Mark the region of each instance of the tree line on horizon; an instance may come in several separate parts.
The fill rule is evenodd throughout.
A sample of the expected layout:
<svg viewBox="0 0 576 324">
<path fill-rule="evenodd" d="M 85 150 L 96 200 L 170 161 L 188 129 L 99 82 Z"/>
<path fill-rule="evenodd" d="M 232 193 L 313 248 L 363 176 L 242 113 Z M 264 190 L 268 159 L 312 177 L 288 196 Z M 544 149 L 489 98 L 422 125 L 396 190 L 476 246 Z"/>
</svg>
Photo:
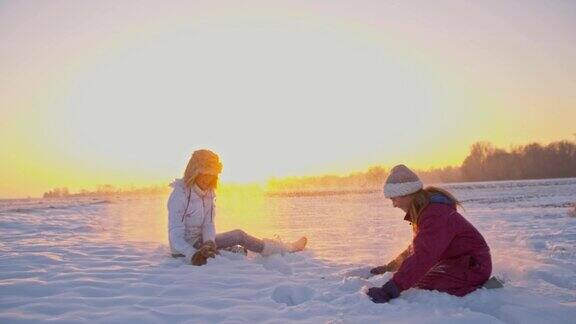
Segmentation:
<svg viewBox="0 0 576 324">
<path fill-rule="evenodd" d="M 553 178 L 563 178 L 576 177 L 576 143 L 564 140 L 544 145 L 536 143 L 513 147 L 508 150 L 499 148 L 488 142 L 477 142 L 472 145 L 469 153 L 460 166 L 451 166 L 426 170 L 414 170 L 426 184 L 439 183 L 482 181 L 515 180 Z M 374 166 L 363 172 L 358 172 L 345 175 L 334 175 L 274 178 L 268 181 L 265 188 L 267 192 L 279 192 L 326 191 L 365 190 L 380 190 L 390 171 L 385 166 Z M 140 188 L 133 187 L 126 189 L 117 188 L 111 185 L 100 185 L 94 191 L 82 190 L 77 193 L 71 193 L 66 187 L 56 188 L 44 193 L 43 198 L 77 197 L 127 195 L 164 195 L 169 193 L 170 189 L 166 186 L 151 186 Z"/>
<path fill-rule="evenodd" d="M 544 145 L 533 143 L 508 150 L 496 148 L 489 143 L 481 142 L 472 145 L 470 153 L 460 166 L 464 181 L 509 180 L 576 177 L 576 144 L 568 141 L 559 141 Z"/>
<path fill-rule="evenodd" d="M 498 148 L 488 142 L 477 142 L 472 145 L 469 153 L 460 166 L 451 166 L 426 170 L 414 170 L 425 183 L 438 183 L 484 181 L 515 180 L 576 177 L 576 143 L 565 140 L 543 145 L 537 142 L 506 149 Z M 385 181 L 389 173 L 388 169 L 382 166 L 374 166 L 365 171 L 342 176 L 335 175 L 294 177 L 268 180 L 267 190 L 272 192 L 345 188 L 356 188 L 379 189 Z"/>
<path fill-rule="evenodd" d="M 143 196 L 167 194 L 170 189 L 166 186 L 150 186 L 139 188 L 133 187 L 125 189 L 119 188 L 109 184 L 97 186 L 96 190 L 91 191 L 83 189 L 76 193 L 71 193 L 67 187 L 55 188 L 43 194 L 43 198 L 53 198 L 76 197 L 92 197 L 96 196 L 100 197 L 119 196 L 124 196 L 128 195 L 133 196 Z"/>
</svg>

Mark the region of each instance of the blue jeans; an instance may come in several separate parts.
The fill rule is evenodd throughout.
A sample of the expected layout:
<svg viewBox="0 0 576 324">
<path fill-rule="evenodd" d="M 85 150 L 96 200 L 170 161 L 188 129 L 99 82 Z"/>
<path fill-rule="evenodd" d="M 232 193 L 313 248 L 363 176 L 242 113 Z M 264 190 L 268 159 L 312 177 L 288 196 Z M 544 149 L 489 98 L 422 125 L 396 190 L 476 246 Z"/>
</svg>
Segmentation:
<svg viewBox="0 0 576 324">
<path fill-rule="evenodd" d="M 215 240 L 216 245 L 218 249 L 222 249 L 227 248 L 238 245 L 242 246 L 248 250 L 257 253 L 261 253 L 264 248 L 264 242 L 261 240 L 248 234 L 242 230 L 238 229 L 227 232 L 221 233 L 216 235 Z M 202 244 L 203 240 L 199 239 L 194 245 L 195 248 L 199 248 Z"/>
</svg>

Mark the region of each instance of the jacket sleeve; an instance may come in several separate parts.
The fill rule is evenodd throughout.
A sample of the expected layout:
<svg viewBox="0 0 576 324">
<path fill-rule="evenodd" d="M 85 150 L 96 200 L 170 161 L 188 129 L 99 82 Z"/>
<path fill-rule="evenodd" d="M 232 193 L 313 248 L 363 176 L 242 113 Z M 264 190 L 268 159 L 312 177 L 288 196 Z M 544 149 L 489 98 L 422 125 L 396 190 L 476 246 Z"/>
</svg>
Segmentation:
<svg viewBox="0 0 576 324">
<path fill-rule="evenodd" d="M 448 215 L 428 212 L 424 211 L 420 217 L 421 221 L 418 227 L 418 231 L 413 240 L 412 247 L 413 249 L 412 254 L 408 255 L 395 274 L 392 279 L 401 291 L 408 289 L 416 284 L 438 261 L 452 240 L 454 235 Z"/>
<path fill-rule="evenodd" d="M 197 250 L 192 245 L 185 241 L 184 235 L 185 231 L 185 226 L 182 220 L 182 216 L 185 211 L 187 198 L 184 193 L 174 189 L 168 200 L 168 211 L 169 217 L 168 222 L 169 240 L 172 248 L 185 256 L 187 262 L 191 262 L 191 258 Z"/>
<path fill-rule="evenodd" d="M 205 242 L 210 241 L 215 242 L 215 238 L 216 234 L 214 218 L 215 218 L 216 210 L 215 200 L 213 200 L 211 206 L 211 210 L 210 217 L 205 219 L 205 220 L 202 227 L 202 238 L 203 242 Z"/>
</svg>

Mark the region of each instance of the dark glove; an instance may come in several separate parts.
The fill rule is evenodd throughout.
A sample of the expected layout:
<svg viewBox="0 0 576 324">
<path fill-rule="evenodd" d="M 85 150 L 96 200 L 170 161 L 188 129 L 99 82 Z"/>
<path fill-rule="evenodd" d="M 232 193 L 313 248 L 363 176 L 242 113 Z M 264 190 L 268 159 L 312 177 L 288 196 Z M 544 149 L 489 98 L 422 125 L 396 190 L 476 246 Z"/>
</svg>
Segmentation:
<svg viewBox="0 0 576 324">
<path fill-rule="evenodd" d="M 386 303 L 391 299 L 396 298 L 400 295 L 400 291 L 396 285 L 391 279 L 385 284 L 381 288 L 373 287 L 368 290 L 367 294 L 371 299 L 375 303 Z"/>
<path fill-rule="evenodd" d="M 383 265 L 385 266 L 379 266 L 371 269 L 370 272 L 373 275 L 380 275 L 385 273 L 389 271 L 389 269 L 387 265 Z"/>
<path fill-rule="evenodd" d="M 207 241 L 202 244 L 201 248 L 205 248 L 210 250 L 216 254 L 219 254 L 217 250 L 217 247 L 215 242 L 213 241 Z"/>
<path fill-rule="evenodd" d="M 211 241 L 208 241 L 204 243 L 192 257 L 191 261 L 192 265 L 199 266 L 204 265 L 207 263 L 207 259 L 210 258 L 214 258 L 214 256 L 220 253 L 217 251 L 215 243 Z"/>
</svg>

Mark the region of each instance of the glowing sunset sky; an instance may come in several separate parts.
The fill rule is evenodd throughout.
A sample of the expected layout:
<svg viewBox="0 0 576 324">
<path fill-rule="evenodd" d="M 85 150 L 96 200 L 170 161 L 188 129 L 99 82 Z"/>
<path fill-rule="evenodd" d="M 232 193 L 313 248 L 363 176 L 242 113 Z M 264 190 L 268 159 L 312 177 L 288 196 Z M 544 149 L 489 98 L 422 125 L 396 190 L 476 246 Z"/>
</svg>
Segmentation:
<svg viewBox="0 0 576 324">
<path fill-rule="evenodd" d="M 486 140 L 502 146 L 573 138 L 576 128 L 576 1 L 12 1 L 0 1 L 0 198 L 37 196 L 54 187 L 91 188 L 98 184 L 135 185 L 164 182 L 180 176 L 192 150 L 207 147 L 219 152 L 224 162 L 223 181 L 248 182 L 279 176 L 348 172 L 379 164 L 405 163 L 416 168 L 460 164 L 474 141 Z"/>
</svg>

